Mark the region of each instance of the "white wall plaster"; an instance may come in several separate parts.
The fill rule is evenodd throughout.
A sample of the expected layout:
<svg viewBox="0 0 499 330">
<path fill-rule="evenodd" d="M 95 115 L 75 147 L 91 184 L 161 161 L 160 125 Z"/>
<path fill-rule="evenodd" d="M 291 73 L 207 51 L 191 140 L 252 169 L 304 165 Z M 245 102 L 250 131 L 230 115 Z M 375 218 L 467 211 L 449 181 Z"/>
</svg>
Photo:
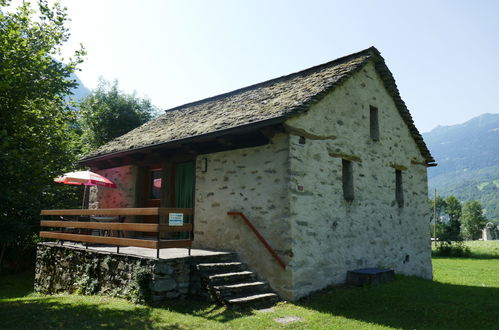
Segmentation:
<svg viewBox="0 0 499 330">
<path fill-rule="evenodd" d="M 272 143 L 258 147 L 241 149 L 198 156 L 196 171 L 195 234 L 194 246 L 201 247 L 235 251 L 239 253 L 244 261 L 270 282 L 271 286 L 286 298 L 292 298 L 292 283 L 290 271 L 282 269 L 246 225 L 240 217 L 228 216 L 227 211 L 239 211 L 245 214 L 269 243 L 285 261 L 289 260 L 291 253 L 291 233 L 289 221 L 288 166 L 288 135 L 278 134 L 272 139 Z M 204 174 L 204 158 L 207 158 L 208 169 Z"/>
<path fill-rule="evenodd" d="M 290 119 L 287 124 L 319 136 L 335 135 L 335 140 L 307 140 L 301 145 L 298 136 L 290 136 L 290 156 L 291 220 L 293 235 L 293 259 L 290 266 L 293 272 L 294 297 L 298 298 L 328 285 L 344 283 L 347 270 L 370 267 L 390 268 L 401 274 L 414 275 L 430 279 L 432 275 L 430 251 L 429 212 L 427 205 L 427 181 L 425 166 L 411 164 L 411 160 L 424 161 L 406 125 L 400 116 L 393 101 L 384 88 L 372 64 L 368 64 L 364 69 L 356 74 L 304 114 Z M 342 189 L 342 160 L 337 154 L 359 157 L 361 161 L 353 161 L 354 190 L 355 198 L 352 203 L 344 201 Z M 400 209 L 395 200 L 395 169 L 389 165 L 395 164 L 407 167 L 403 174 L 404 206 Z M 380 141 L 371 140 L 369 132 L 369 105 L 377 107 L 379 112 Z"/>
</svg>

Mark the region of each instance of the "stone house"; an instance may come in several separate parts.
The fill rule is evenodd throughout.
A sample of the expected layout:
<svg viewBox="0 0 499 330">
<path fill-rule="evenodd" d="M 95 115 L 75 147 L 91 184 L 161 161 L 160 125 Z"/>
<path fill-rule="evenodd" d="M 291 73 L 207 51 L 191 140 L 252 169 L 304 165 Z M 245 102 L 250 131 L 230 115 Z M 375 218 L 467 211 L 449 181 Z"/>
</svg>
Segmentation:
<svg viewBox="0 0 499 330">
<path fill-rule="evenodd" d="M 104 145 L 79 161 L 114 181 L 119 189 L 91 188 L 90 208 L 165 206 L 169 207 L 195 207 L 193 247 L 235 251 L 284 298 L 294 300 L 332 284 L 344 283 L 348 270 L 370 267 L 389 268 L 400 274 L 432 279 L 427 199 L 427 167 L 436 165 L 399 94 L 394 78 L 377 49 L 371 48 L 302 71 L 168 110 L 161 116 Z M 243 212 L 284 261 L 285 269 L 281 267 L 239 218 L 228 215 L 229 210 Z"/>
</svg>

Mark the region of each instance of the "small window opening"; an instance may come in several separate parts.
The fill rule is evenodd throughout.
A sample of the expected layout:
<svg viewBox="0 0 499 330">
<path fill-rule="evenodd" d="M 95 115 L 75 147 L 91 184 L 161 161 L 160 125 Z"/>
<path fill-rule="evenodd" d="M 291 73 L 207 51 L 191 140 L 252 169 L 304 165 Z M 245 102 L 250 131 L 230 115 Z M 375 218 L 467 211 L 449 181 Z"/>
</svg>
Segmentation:
<svg viewBox="0 0 499 330">
<path fill-rule="evenodd" d="M 396 180 L 395 195 L 396 201 L 399 207 L 403 207 L 404 203 L 403 189 L 402 176 L 402 171 L 400 170 L 396 170 L 395 172 L 396 176 Z"/>
<path fill-rule="evenodd" d="M 378 141 L 379 139 L 379 127 L 378 110 L 375 106 L 370 106 L 370 136 L 372 140 Z"/>
<path fill-rule="evenodd" d="M 160 169 L 155 169 L 150 171 L 149 182 L 149 196 L 147 196 L 151 199 L 160 199 L 161 194 L 162 178 L 161 179 L 162 170 Z"/>
<path fill-rule="evenodd" d="M 344 199 L 350 202 L 354 200 L 354 196 L 353 175 L 353 169 L 352 162 L 344 159 L 342 161 L 342 182 Z"/>
</svg>

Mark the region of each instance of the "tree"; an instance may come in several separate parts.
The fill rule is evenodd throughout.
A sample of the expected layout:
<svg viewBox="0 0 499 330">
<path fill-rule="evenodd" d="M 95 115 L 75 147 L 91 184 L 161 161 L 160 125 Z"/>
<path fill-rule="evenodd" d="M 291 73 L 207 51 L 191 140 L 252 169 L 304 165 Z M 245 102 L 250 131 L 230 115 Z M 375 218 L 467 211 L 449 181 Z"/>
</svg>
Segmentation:
<svg viewBox="0 0 499 330">
<path fill-rule="evenodd" d="M 432 236 L 435 235 L 440 241 L 443 237 L 443 233 L 445 233 L 445 229 L 441 219 L 445 216 L 445 200 L 440 197 L 441 196 L 436 196 L 436 199 L 429 199 L 428 204 L 431 211 L 430 226 Z"/>
<path fill-rule="evenodd" d="M 453 241 L 457 241 L 461 240 L 460 233 L 460 229 L 461 225 L 460 221 L 462 210 L 461 204 L 458 199 L 454 196 L 448 196 L 445 200 L 445 210 L 449 218 L 449 222 L 446 225 L 446 231 L 445 229 L 446 236 L 446 240 Z"/>
<path fill-rule="evenodd" d="M 446 207 L 445 200 L 441 197 L 436 195 L 436 199 L 429 199 L 428 202 L 429 207 L 431 211 L 431 215 L 430 222 L 435 222 L 435 221 L 434 217 L 436 212 L 436 217 L 437 223 L 443 216 L 444 218 Z"/>
<path fill-rule="evenodd" d="M 34 234 L 38 229 L 40 209 L 67 203 L 71 198 L 58 199 L 61 195 L 55 193 L 66 188 L 54 185 L 52 179 L 71 166 L 75 158 L 68 151 L 70 142 L 73 136 L 69 124 L 75 118 L 65 98 L 76 84 L 68 78 L 81 61 L 84 54 L 84 49 L 76 51 L 74 57 L 66 65 L 54 59 L 60 56 L 60 46 L 67 41 L 69 34 L 65 26 L 67 19 L 66 11 L 58 5 L 49 6 L 46 1 L 38 1 L 38 11 L 33 10 L 27 1 L 12 11 L 6 11 L 9 0 L 0 0 L 0 194 L 0 267 L 4 255 L 10 246 L 12 251 L 19 251 L 33 240 Z"/>
<path fill-rule="evenodd" d="M 143 99 L 139 98 L 134 94 L 127 94 L 119 90 L 118 82 L 116 80 L 112 83 L 101 79 L 97 88 L 84 98 L 80 104 L 79 123 L 82 130 L 82 144 L 84 152 L 100 146 L 111 140 L 128 132 L 153 118 L 156 114 L 157 110 L 148 99 Z"/>
<path fill-rule="evenodd" d="M 432 221 L 434 220 L 434 208 L 436 204 L 436 228 L 434 223 L 431 228 L 433 236 L 434 233 L 440 241 L 457 241 L 461 240 L 460 231 L 461 204 L 455 196 L 449 196 L 444 199 L 438 195 L 435 200 L 429 200 L 429 204 L 431 209 Z"/>
<path fill-rule="evenodd" d="M 466 201 L 463 206 L 461 219 L 462 227 L 462 234 L 465 239 L 470 240 L 478 239 L 480 237 L 482 229 L 484 228 L 487 219 L 483 216 L 483 212 L 481 204 L 477 201 Z"/>
</svg>

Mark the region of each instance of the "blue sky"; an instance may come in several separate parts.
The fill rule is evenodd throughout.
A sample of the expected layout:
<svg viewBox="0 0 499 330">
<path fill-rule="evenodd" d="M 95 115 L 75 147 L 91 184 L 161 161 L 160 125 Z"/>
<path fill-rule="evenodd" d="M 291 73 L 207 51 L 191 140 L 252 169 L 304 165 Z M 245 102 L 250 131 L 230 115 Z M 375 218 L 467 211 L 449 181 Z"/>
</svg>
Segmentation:
<svg viewBox="0 0 499 330">
<path fill-rule="evenodd" d="M 395 77 L 402 96 L 409 108 L 420 131 L 426 132 L 438 125 L 458 124 L 482 113 L 499 113 L 499 107 L 495 98 L 499 91 L 499 2 L 491 0 L 473 1 L 314 1 L 256 1 L 233 0 L 229 1 L 136 1 L 63 1 L 72 20 L 70 26 L 72 37 L 65 49 L 66 56 L 81 42 L 89 52 L 78 76 L 88 88 L 96 88 L 99 75 L 109 80 L 118 79 L 121 87 L 128 92 L 136 91 L 138 96 L 147 96 L 156 106 L 165 109 L 301 70 L 373 46 L 378 48 Z"/>
</svg>

